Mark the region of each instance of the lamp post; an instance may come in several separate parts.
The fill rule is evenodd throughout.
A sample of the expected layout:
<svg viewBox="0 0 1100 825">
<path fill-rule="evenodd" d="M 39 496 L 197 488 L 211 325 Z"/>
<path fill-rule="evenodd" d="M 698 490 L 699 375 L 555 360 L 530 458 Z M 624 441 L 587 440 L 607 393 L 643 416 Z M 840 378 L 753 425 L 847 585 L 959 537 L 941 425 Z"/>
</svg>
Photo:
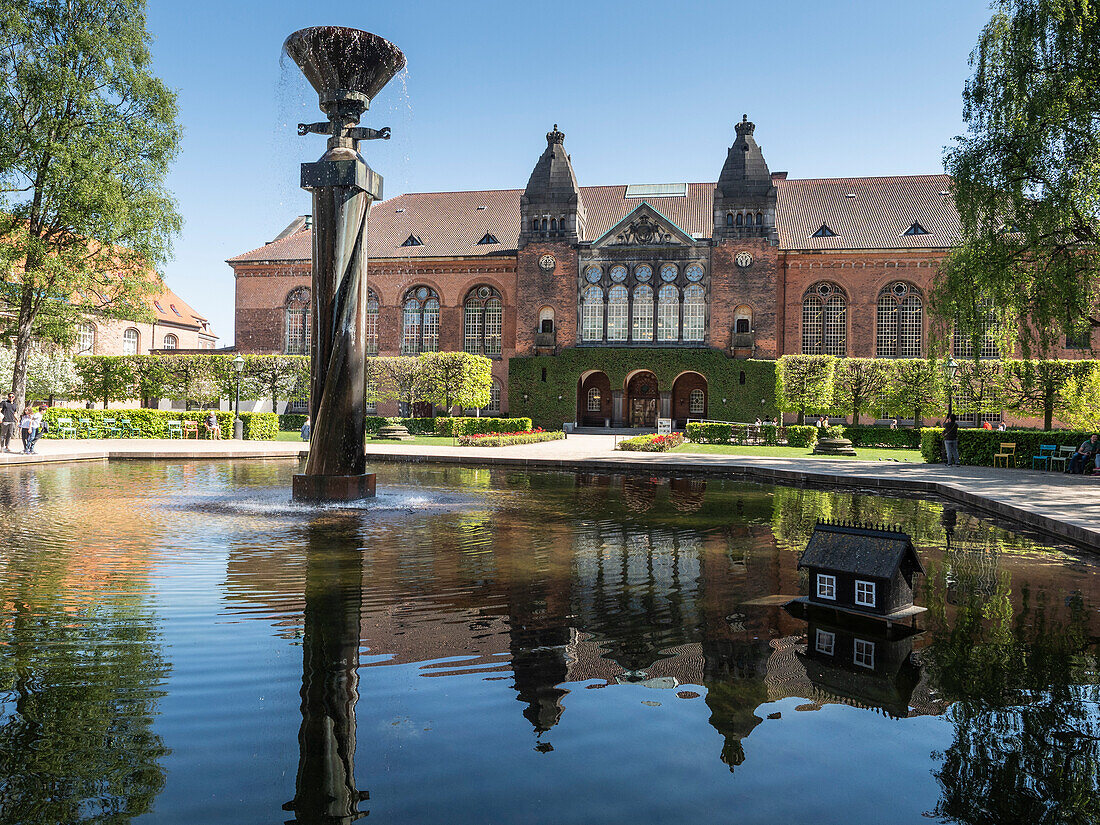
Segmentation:
<svg viewBox="0 0 1100 825">
<path fill-rule="evenodd" d="M 236 377 L 235 418 L 233 428 L 233 438 L 236 440 L 243 440 L 243 422 L 240 416 L 240 383 L 244 365 L 244 357 L 238 352 L 233 359 L 233 365 Z"/>
<path fill-rule="evenodd" d="M 953 384 L 959 370 L 959 366 L 950 356 L 945 365 L 948 379 L 948 407 L 947 412 L 950 416 L 953 412 L 952 404 L 953 396 Z"/>
</svg>

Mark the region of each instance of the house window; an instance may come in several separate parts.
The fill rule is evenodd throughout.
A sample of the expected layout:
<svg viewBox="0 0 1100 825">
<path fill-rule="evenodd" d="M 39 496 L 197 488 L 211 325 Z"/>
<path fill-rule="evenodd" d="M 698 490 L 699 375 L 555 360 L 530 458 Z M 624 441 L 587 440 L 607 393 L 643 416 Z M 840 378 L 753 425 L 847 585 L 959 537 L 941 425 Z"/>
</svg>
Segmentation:
<svg viewBox="0 0 1100 825">
<path fill-rule="evenodd" d="M 874 669 L 875 642 L 858 639 L 854 639 L 853 654 L 853 660 L 854 664 L 870 669 Z"/>
<path fill-rule="evenodd" d="M 544 307 L 540 310 L 539 321 L 539 332 L 551 335 L 554 331 L 554 310 L 550 307 Z"/>
<path fill-rule="evenodd" d="M 803 297 L 802 354 L 809 355 L 825 354 L 840 357 L 846 357 L 846 316 L 847 302 L 846 295 L 836 284 L 821 282 L 810 287 Z"/>
<path fill-rule="evenodd" d="M 78 334 L 77 354 L 93 354 L 95 347 L 95 327 L 91 324 L 83 323 L 79 325 Z"/>
<path fill-rule="evenodd" d="M 497 356 L 501 355 L 503 306 L 499 293 L 491 287 L 483 285 L 470 290 L 464 304 L 464 333 L 465 351 L 470 354 L 490 356 Z"/>
<path fill-rule="evenodd" d="M 695 415 L 702 415 L 705 411 L 705 395 L 703 389 L 693 389 L 689 395 L 689 413 Z"/>
<path fill-rule="evenodd" d="M 651 341 L 653 337 L 653 289 L 649 286 L 643 283 L 634 289 L 632 316 L 632 325 L 631 336 L 633 341 Z"/>
<path fill-rule="evenodd" d="M 174 350 L 178 348 L 178 338 L 173 334 L 168 334 L 164 336 L 163 348 L 167 350 Z"/>
<path fill-rule="evenodd" d="M 925 235 L 929 234 L 928 231 L 923 228 L 919 222 L 915 222 L 902 234 L 906 236 L 921 235 Z"/>
<path fill-rule="evenodd" d="M 368 296 L 366 322 L 366 355 L 375 357 L 378 353 L 378 326 L 379 300 L 377 294 L 372 290 L 368 290 Z"/>
<path fill-rule="evenodd" d="M 693 283 L 686 287 L 684 291 L 683 318 L 683 341 L 703 341 L 705 332 L 705 318 L 706 312 L 705 291 L 702 285 Z"/>
<path fill-rule="evenodd" d="M 609 296 L 607 314 L 607 341 L 627 341 L 628 323 L 628 292 L 626 287 L 621 284 L 617 284 L 609 290 Z"/>
<path fill-rule="evenodd" d="M 666 284 L 659 289 L 658 297 L 657 338 L 661 342 L 677 341 L 679 337 L 679 316 L 680 306 L 678 289 L 672 284 Z"/>
<path fill-rule="evenodd" d="M 365 412 L 369 415 L 375 415 L 377 412 L 377 385 L 372 381 L 368 381 L 366 385 Z"/>
<path fill-rule="evenodd" d="M 285 303 L 285 345 L 284 349 L 286 354 L 309 354 L 310 350 L 311 322 L 311 293 L 309 288 L 304 286 L 293 289 L 287 296 Z M 165 348 L 169 347 L 166 341 Z"/>
<path fill-rule="evenodd" d="M 138 330 L 134 328 L 129 328 L 124 331 L 123 338 L 123 355 L 134 355 L 138 354 L 139 336 Z"/>
<path fill-rule="evenodd" d="M 1088 321 L 1067 324 L 1066 340 L 1065 345 L 1067 349 L 1078 349 L 1087 350 L 1091 348 L 1091 327 Z"/>
<path fill-rule="evenodd" d="M 404 247 L 419 246 L 423 245 L 423 242 L 419 236 L 411 235 L 400 245 Z"/>
<path fill-rule="evenodd" d="M 597 413 L 601 412 L 601 396 L 599 388 L 591 388 L 588 393 L 587 411 Z"/>
<path fill-rule="evenodd" d="M 991 300 L 983 299 L 980 303 L 979 310 L 982 317 L 979 324 L 980 340 L 979 358 L 1000 358 L 999 347 L 996 340 L 998 324 L 998 317 Z M 971 335 L 965 330 L 960 330 L 957 325 L 953 338 L 953 355 L 958 358 L 972 358 L 974 354 L 973 341 Z"/>
<path fill-rule="evenodd" d="M 872 607 L 876 606 L 876 584 L 872 582 L 857 580 L 855 583 L 855 604 Z"/>
<path fill-rule="evenodd" d="M 835 633 L 825 631 L 818 628 L 816 632 L 815 645 L 816 651 L 830 656 L 834 655 L 835 647 Z"/>
<path fill-rule="evenodd" d="M 895 282 L 884 287 L 879 296 L 878 305 L 877 352 L 878 357 L 921 358 L 923 302 L 915 287 L 905 282 Z"/>
<path fill-rule="evenodd" d="M 401 355 L 417 355 L 424 352 L 438 352 L 440 302 L 437 294 L 430 288 L 421 286 L 412 288 L 407 292 L 404 301 Z"/>
<path fill-rule="evenodd" d="M 817 597 L 825 599 L 836 600 L 836 579 L 835 575 L 817 574 Z"/>
<path fill-rule="evenodd" d="M 490 394 L 490 402 L 484 411 L 490 414 L 499 414 L 501 411 L 501 384 L 496 378 L 492 379 Z"/>
<path fill-rule="evenodd" d="M 582 306 L 582 339 L 586 342 L 593 342 L 602 341 L 603 337 L 604 305 L 603 290 L 598 286 L 593 285 L 585 289 Z"/>
</svg>

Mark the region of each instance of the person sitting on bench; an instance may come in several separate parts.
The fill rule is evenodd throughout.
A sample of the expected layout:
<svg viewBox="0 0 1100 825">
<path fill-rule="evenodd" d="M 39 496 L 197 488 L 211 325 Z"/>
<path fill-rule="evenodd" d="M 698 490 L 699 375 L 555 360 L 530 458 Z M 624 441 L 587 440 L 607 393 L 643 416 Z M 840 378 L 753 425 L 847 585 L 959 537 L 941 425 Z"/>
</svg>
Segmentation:
<svg viewBox="0 0 1100 825">
<path fill-rule="evenodd" d="M 1082 473 L 1086 464 L 1090 461 L 1100 448 L 1097 442 L 1100 437 L 1096 434 L 1092 434 L 1089 439 L 1081 444 L 1077 449 L 1071 458 L 1068 471 L 1071 473 Z"/>
<path fill-rule="evenodd" d="M 221 439 L 221 428 L 216 415 L 212 410 L 208 415 L 205 421 L 205 428 L 209 438 L 217 440 Z"/>
</svg>

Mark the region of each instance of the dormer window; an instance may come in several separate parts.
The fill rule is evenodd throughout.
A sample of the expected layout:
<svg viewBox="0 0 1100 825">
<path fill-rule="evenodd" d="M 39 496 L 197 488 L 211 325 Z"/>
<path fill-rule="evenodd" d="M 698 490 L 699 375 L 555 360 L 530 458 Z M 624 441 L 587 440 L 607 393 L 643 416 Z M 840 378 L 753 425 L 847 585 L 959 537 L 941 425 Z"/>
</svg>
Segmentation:
<svg viewBox="0 0 1100 825">
<path fill-rule="evenodd" d="M 423 245 L 423 241 L 419 237 L 415 235 L 410 235 L 400 246 L 405 247 L 419 246 Z"/>
<path fill-rule="evenodd" d="M 500 244 L 499 240 L 493 235 L 491 233 L 487 233 L 478 241 L 478 245 L 485 245 Z"/>
<path fill-rule="evenodd" d="M 838 235 L 830 229 L 826 224 L 822 224 L 822 226 L 814 233 L 812 237 L 820 238 L 829 237 L 835 237 Z"/>
<path fill-rule="evenodd" d="M 917 222 L 915 222 L 902 234 L 906 236 L 923 235 L 930 234 Z"/>
</svg>

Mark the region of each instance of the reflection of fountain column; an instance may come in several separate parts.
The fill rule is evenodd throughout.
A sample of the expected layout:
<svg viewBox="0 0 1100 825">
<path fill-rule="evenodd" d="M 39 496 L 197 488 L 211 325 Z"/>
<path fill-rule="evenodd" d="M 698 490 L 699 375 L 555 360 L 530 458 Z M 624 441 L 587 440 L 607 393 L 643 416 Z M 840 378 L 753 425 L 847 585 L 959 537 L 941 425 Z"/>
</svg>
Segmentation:
<svg viewBox="0 0 1100 825">
<path fill-rule="evenodd" d="M 331 522 L 311 535 L 306 574 L 303 646 L 302 722 L 299 733 L 300 754 L 295 798 L 283 808 L 295 811 L 297 824 L 344 825 L 367 814 L 358 810 L 358 801 L 369 798 L 369 793 L 356 790 L 354 772 L 356 740 L 355 708 L 358 697 L 362 565 L 356 539 L 356 525 L 348 522 L 346 538 L 333 532 Z"/>
<path fill-rule="evenodd" d="M 310 450 L 304 474 L 294 477 L 294 496 L 300 499 L 353 499 L 374 494 L 374 476 L 365 474 L 366 352 L 367 251 L 366 246 L 367 215 L 372 201 L 382 198 L 382 179 L 366 163 L 358 150 L 359 141 L 390 137 L 388 128 L 378 131 L 356 126 L 372 99 L 405 64 L 404 55 L 390 42 L 369 33 L 338 27 L 314 27 L 293 33 L 283 46 L 317 91 L 328 122 L 299 125 L 299 134 L 317 133 L 329 135 L 327 151 L 318 162 L 302 165 L 302 186 L 313 193 L 313 272 L 310 416 L 312 421 Z"/>
</svg>

